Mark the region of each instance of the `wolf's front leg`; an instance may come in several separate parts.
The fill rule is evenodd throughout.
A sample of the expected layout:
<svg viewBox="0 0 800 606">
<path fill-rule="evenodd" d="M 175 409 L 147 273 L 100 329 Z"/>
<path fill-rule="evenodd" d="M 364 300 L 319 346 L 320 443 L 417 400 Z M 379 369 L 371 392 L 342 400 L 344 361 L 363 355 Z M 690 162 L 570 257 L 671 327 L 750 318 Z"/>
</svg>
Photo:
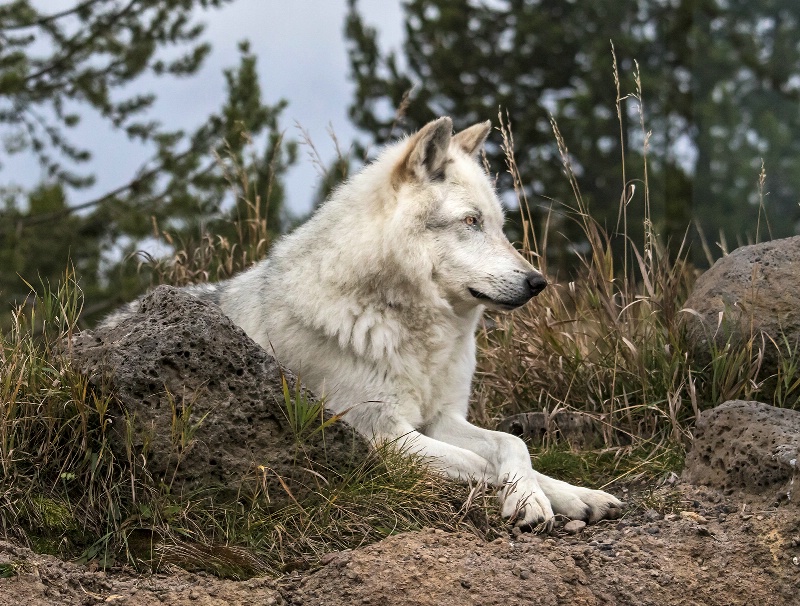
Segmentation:
<svg viewBox="0 0 800 606">
<path fill-rule="evenodd" d="M 474 452 L 489 463 L 491 473 L 486 474 L 486 478 L 490 483 L 502 487 L 499 493 L 502 503 L 502 515 L 520 526 L 532 526 L 544 524 L 548 527 L 552 525 L 554 512 L 546 493 L 540 485 L 538 476 L 532 468 L 528 449 L 522 440 L 515 436 L 502 432 L 493 431 L 474 426 L 458 415 L 442 415 L 424 429 L 424 433 L 432 439 Z"/>
<path fill-rule="evenodd" d="M 604 491 L 575 486 L 540 473 L 535 472 L 540 486 L 550 501 L 554 512 L 575 519 L 593 522 L 603 519 L 616 519 L 621 515 L 624 504 L 614 496 Z"/>
<path fill-rule="evenodd" d="M 521 440 L 508 434 L 480 429 L 469 424 L 463 419 L 456 425 L 447 423 L 448 430 L 431 431 L 428 427 L 422 434 L 408 423 L 392 415 L 366 415 L 362 409 L 361 414 L 348 419 L 357 430 L 377 444 L 392 443 L 406 452 L 424 457 L 432 467 L 455 479 L 463 481 L 477 480 L 501 487 L 502 514 L 520 525 L 552 524 L 553 512 L 531 466 L 527 449 Z"/>
<path fill-rule="evenodd" d="M 502 516 L 518 526 L 538 526 L 542 524 L 548 531 L 552 526 L 555 515 L 550 502 L 537 480 L 532 474 L 518 475 L 505 475 L 500 477 L 499 483 L 502 487 L 498 494 L 502 504 L 501 512 Z"/>
<path fill-rule="evenodd" d="M 487 430 L 475 426 L 458 416 L 442 416 L 425 433 L 434 438 L 475 452 L 495 466 L 495 471 L 503 487 L 500 494 L 503 501 L 503 515 L 514 519 L 518 525 L 530 525 L 544 522 L 550 525 L 554 514 L 564 515 L 570 518 L 593 522 L 606 518 L 617 518 L 621 514 L 623 503 L 613 496 L 603 491 L 574 486 L 539 473 L 532 469 L 529 452 L 523 441 L 517 437 L 506 433 Z"/>
</svg>

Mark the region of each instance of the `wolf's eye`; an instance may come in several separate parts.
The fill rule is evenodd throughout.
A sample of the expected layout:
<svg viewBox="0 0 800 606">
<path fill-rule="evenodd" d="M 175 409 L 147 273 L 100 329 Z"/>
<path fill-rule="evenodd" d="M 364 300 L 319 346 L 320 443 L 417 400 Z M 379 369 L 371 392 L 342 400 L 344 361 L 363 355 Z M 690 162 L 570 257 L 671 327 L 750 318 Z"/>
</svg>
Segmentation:
<svg viewBox="0 0 800 606">
<path fill-rule="evenodd" d="M 479 218 L 473 215 L 469 215 L 462 220 L 469 227 L 480 229 L 480 223 Z"/>
</svg>

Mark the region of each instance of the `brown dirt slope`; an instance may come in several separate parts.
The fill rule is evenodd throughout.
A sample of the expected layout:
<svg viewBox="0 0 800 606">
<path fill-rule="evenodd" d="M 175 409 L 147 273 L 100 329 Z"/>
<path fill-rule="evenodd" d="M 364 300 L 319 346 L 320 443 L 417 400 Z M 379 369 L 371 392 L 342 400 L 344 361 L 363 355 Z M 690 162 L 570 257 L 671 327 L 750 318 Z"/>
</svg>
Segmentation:
<svg viewBox="0 0 800 606">
<path fill-rule="evenodd" d="M 0 580 L 0 601 L 8 605 L 105 604 L 143 605 L 160 603 L 177 605 L 290 604 L 340 606 L 355 604 L 426 605 L 516 604 L 567 605 L 666 605 L 731 606 L 757 604 L 763 606 L 800 604 L 800 517 L 795 506 L 776 508 L 741 501 L 710 489 L 683 484 L 668 486 L 631 500 L 638 503 L 623 520 L 587 527 L 573 535 L 557 529 L 550 537 L 514 532 L 489 544 L 469 535 L 430 530 L 401 534 L 358 550 L 327 554 L 318 570 L 294 573 L 275 580 L 258 579 L 237 582 L 176 570 L 170 574 L 139 576 L 123 570 L 95 571 L 0 542 L 0 563 L 14 563 L 14 577 Z"/>
</svg>

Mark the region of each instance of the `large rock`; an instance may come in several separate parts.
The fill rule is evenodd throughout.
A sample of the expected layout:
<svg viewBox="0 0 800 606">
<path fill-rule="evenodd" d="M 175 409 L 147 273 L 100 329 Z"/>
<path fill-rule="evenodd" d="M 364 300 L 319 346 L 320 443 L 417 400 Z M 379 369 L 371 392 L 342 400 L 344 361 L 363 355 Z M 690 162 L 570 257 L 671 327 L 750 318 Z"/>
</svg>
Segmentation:
<svg viewBox="0 0 800 606">
<path fill-rule="evenodd" d="M 755 495 L 795 502 L 800 501 L 800 479 L 797 466 L 800 455 L 800 411 L 778 408 L 758 402 L 735 400 L 702 412 L 697 420 L 692 447 L 687 455 L 684 476 L 690 482 L 714 487 L 729 492 L 740 489 Z"/>
<path fill-rule="evenodd" d="M 75 336 L 69 352 L 75 367 L 88 374 L 96 387 L 111 388 L 121 407 L 113 411 L 116 442 L 113 446 L 119 457 L 126 457 L 125 413 L 132 419 L 134 453 L 146 452 L 147 470 L 159 481 L 174 485 L 172 490 L 223 487 L 236 492 L 243 477 L 265 476 L 270 486 L 275 484 L 276 474 L 289 479 L 305 472 L 295 462 L 299 455 L 344 470 L 361 462 L 368 451 L 367 443 L 342 421 L 303 438 L 301 448 L 287 420 L 281 376 L 285 376 L 293 394 L 297 379 L 226 317 L 218 307 L 175 288 L 162 286 L 143 298 L 138 311 L 112 328 L 104 327 Z"/>
<path fill-rule="evenodd" d="M 800 236 L 738 248 L 719 260 L 699 278 L 690 297 L 686 301 L 684 309 L 694 311 L 683 314 L 691 345 L 702 359 L 708 357 L 711 348 L 710 339 L 714 338 L 721 349 L 729 339 L 734 343 L 746 342 L 752 335 L 757 337 L 757 345 L 761 345 L 760 332 L 767 336 L 761 377 L 767 377 L 776 374 L 780 357 L 771 339 L 780 344 L 785 354 L 784 335 L 794 349 L 800 341 Z M 720 312 L 725 314 L 723 322 L 719 325 Z"/>
<path fill-rule="evenodd" d="M 598 447 L 603 444 L 603 428 L 600 421 L 588 414 L 577 411 L 559 410 L 553 413 L 542 411 L 516 414 L 502 420 L 498 425 L 497 429 L 517 436 L 529 441 L 536 447 L 545 447 L 559 442 L 564 443 L 577 450 L 582 450 Z"/>
</svg>

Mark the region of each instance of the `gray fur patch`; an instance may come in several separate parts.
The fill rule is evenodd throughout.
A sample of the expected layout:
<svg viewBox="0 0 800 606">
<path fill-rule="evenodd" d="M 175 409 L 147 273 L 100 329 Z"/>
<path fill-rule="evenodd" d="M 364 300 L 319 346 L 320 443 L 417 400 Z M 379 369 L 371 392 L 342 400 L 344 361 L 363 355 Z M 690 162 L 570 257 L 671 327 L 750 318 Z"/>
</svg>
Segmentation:
<svg viewBox="0 0 800 606">
<path fill-rule="evenodd" d="M 208 301 L 217 305 L 220 305 L 221 299 L 221 291 L 220 284 L 198 284 L 190 286 L 184 288 L 184 291 L 202 300 Z"/>
<path fill-rule="evenodd" d="M 100 321 L 99 327 L 112 328 L 127 319 L 133 316 L 138 312 L 139 306 L 139 300 L 135 300 L 122 306 L 110 314 Z"/>
</svg>

